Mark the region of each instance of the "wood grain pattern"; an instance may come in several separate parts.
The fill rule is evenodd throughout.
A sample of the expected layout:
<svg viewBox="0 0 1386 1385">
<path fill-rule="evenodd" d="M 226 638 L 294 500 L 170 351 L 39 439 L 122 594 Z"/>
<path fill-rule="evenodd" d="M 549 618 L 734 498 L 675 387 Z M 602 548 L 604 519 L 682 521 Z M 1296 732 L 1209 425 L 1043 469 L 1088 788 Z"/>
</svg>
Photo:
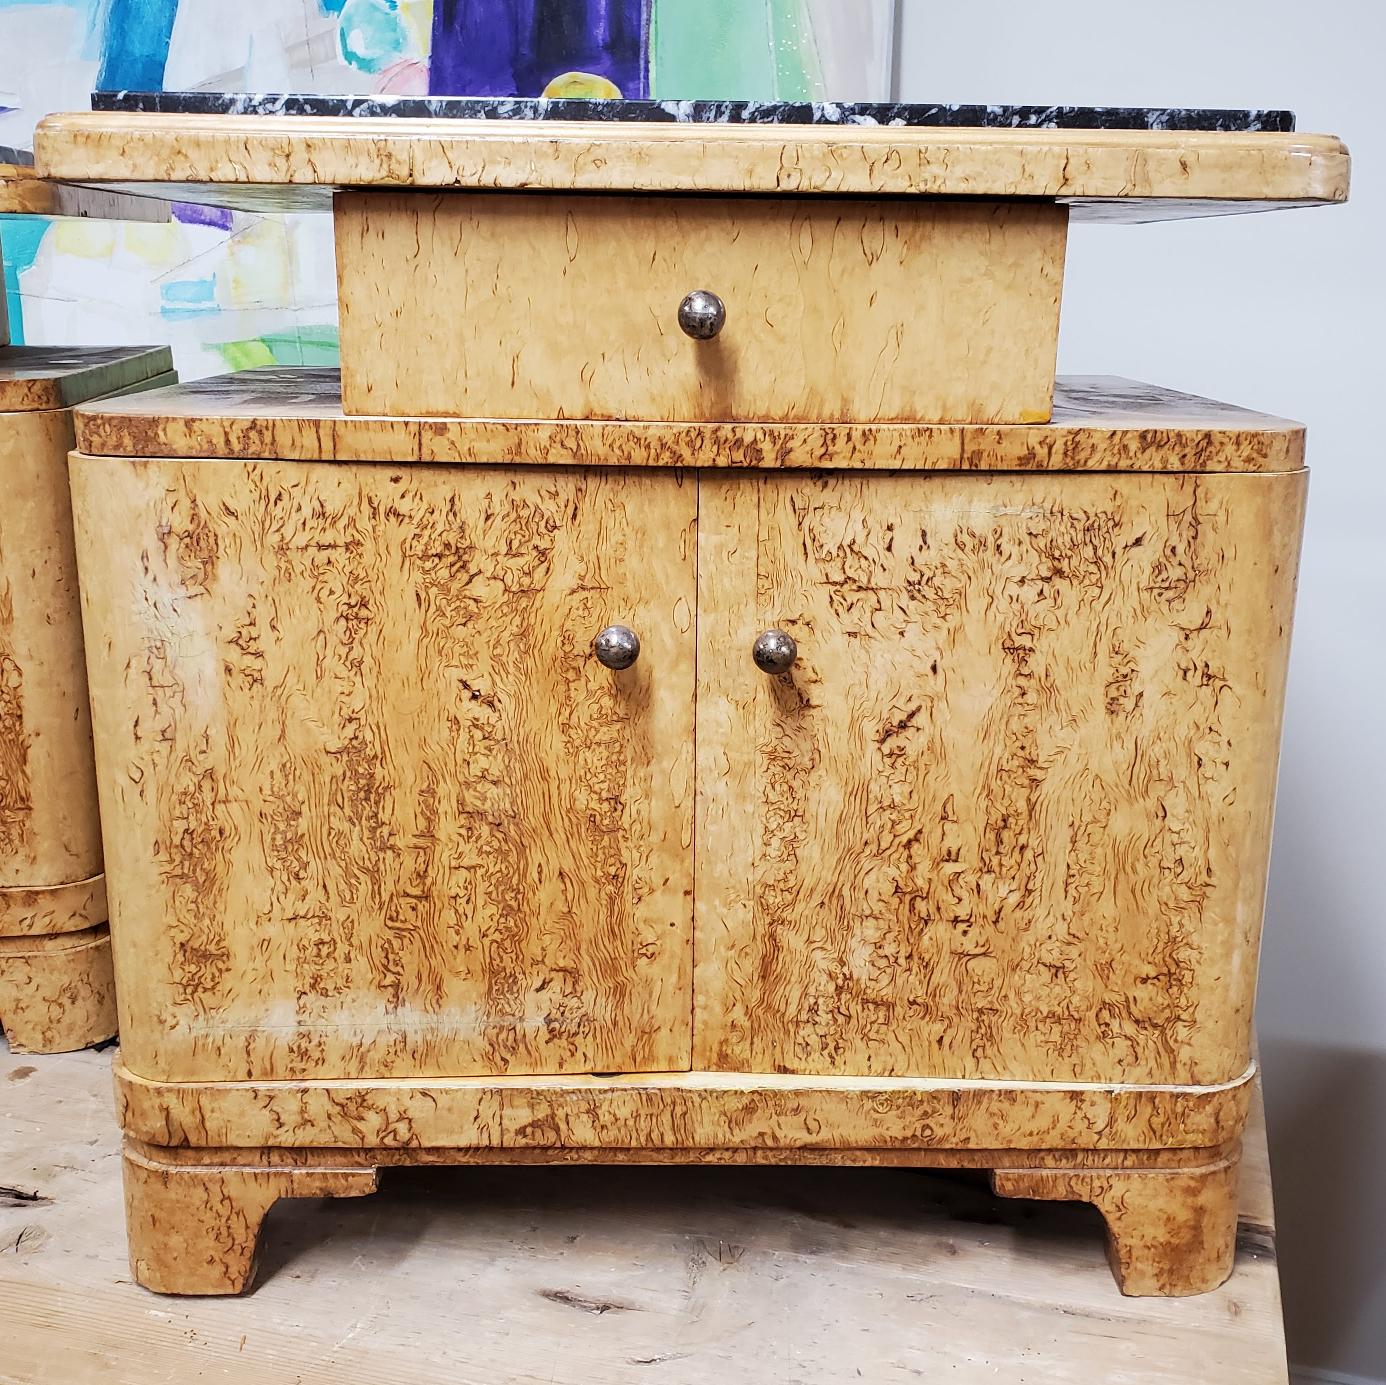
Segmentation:
<svg viewBox="0 0 1386 1385">
<path fill-rule="evenodd" d="M 635 124 L 250 116 L 244 117 L 83 112 L 47 116 L 36 129 L 35 152 L 39 174 L 60 180 L 140 185 L 144 191 L 262 210 L 324 206 L 323 188 L 351 187 L 648 192 L 917 195 L 1091 199 L 1132 203 L 1137 216 L 1159 213 L 1140 199 L 1314 203 L 1346 200 L 1349 174 L 1348 151 L 1331 135 L 1139 131 L 953 130 L 907 127 Z"/>
<path fill-rule="evenodd" d="M 151 383 L 173 384 L 171 354 L 167 347 L 77 347 L 38 345 L 12 345 L 0 347 L 0 411 L 55 410 Z"/>
<path fill-rule="evenodd" d="M 56 1053 L 82 1048 L 111 1038 L 116 1033 L 116 1005 L 109 934 L 104 924 L 87 930 L 52 936 L 0 937 L 0 1024 L 12 1053 Z"/>
<path fill-rule="evenodd" d="M 127 1062 L 149 1078 L 338 1078 L 685 1068 L 689 1059 L 695 485 L 679 475 L 134 461 L 76 456 L 72 465 Z M 590 655 L 593 635 L 616 620 L 638 630 L 646 651 L 632 669 L 613 675 Z"/>
<path fill-rule="evenodd" d="M 32 165 L 0 164 L 0 213 L 71 217 L 88 217 L 129 221 L 166 223 L 172 220 L 173 208 L 169 201 L 129 192 L 58 184 L 40 178 Z M 0 301 L 0 346 L 6 341 L 3 329 L 5 304 Z"/>
<path fill-rule="evenodd" d="M 33 166 L 0 162 L 0 214 L 55 215 L 56 203 L 55 186 L 39 178 Z M 9 339 L 3 333 L 5 304 L 0 302 L 0 346 Z"/>
<path fill-rule="evenodd" d="M 1224 1145 L 1204 1148 L 1112 1150 L 1062 1149 L 926 1149 L 891 1146 L 871 1148 L 776 1146 L 629 1147 L 577 1146 L 372 1146 L 332 1150 L 332 1162 L 351 1168 L 542 1167 L 551 1165 L 657 1167 L 704 1164 L 711 1167 L 782 1167 L 907 1168 L 926 1170 L 1088 1169 L 1097 1157 L 1106 1169 L 1200 1169 L 1234 1151 L 1236 1140 Z M 287 1168 L 314 1167 L 324 1152 L 315 1146 L 230 1148 L 199 1145 L 170 1146 L 131 1141 L 132 1146 L 163 1162 L 195 1166 L 218 1165 Z"/>
<path fill-rule="evenodd" d="M 108 916 L 104 873 L 86 879 L 53 886 L 0 888 L 0 937 L 54 935 L 85 930 L 106 922 Z"/>
<path fill-rule="evenodd" d="M 343 408 L 350 415 L 579 419 L 1037 422 L 1050 417 L 1067 222 L 1066 210 L 1038 202 L 546 196 L 364 192 L 339 194 L 334 209 L 341 327 Z M 693 341 L 677 325 L 678 302 L 697 287 L 713 290 L 726 302 L 727 324 L 713 341 Z"/>
<path fill-rule="evenodd" d="M 216 1163 L 217 1151 L 199 1151 L 201 1163 L 167 1158 L 163 1150 L 127 1143 L 124 1152 L 125 1191 L 131 1267 L 137 1282 L 159 1292 L 175 1294 L 234 1294 L 244 1292 L 253 1281 L 261 1225 L 270 1207 L 281 1197 L 362 1196 L 377 1190 L 377 1166 L 341 1161 L 332 1150 L 314 1151 L 300 1163 Z M 1238 1152 L 1210 1164 L 1186 1169 L 1003 1168 L 992 1175 L 994 1191 L 1004 1196 L 1094 1202 L 1107 1223 L 1109 1259 L 1124 1295 L 1182 1296 L 1210 1291 L 1228 1279 L 1236 1253 Z"/>
<path fill-rule="evenodd" d="M 1303 467 L 1304 429 L 1294 422 L 1147 384 L 1113 377 L 1058 377 L 1051 421 L 1029 425 L 681 423 L 348 417 L 341 410 L 338 371 L 328 368 L 260 368 L 84 406 L 76 411 L 77 447 L 87 454 L 156 457 L 231 457 L 300 460 L 776 469 L 808 468 L 969 471 L 1285 471 Z"/>
<path fill-rule="evenodd" d="M 1224 1082 L 1246 1068 L 1305 475 L 1064 477 L 742 476 L 703 473 L 699 525 L 698 779 L 695 1066 L 740 1071 L 900 1074 L 1054 1081 Z M 800 659 L 788 675 L 770 680 L 749 659 L 756 634 L 777 626 L 797 638 Z"/>
<path fill-rule="evenodd" d="M 1183 1296 L 1205 1293 L 1223 1284 L 1232 1272 L 1236 1253 L 1239 1153 L 1200 1169 L 1148 1171 L 1035 1169 L 998 1171 L 992 1175 L 993 1189 L 1002 1196 L 1093 1203 L 1101 1210 L 1107 1226 L 1109 1260 L 1123 1294 L 1135 1296 Z"/>
<path fill-rule="evenodd" d="M 1210 1088 L 974 1082 L 899 1078 L 789 1077 L 763 1073 L 690 1072 L 537 1078 L 375 1078 L 359 1082 L 172 1082 L 151 1080 L 130 1069 L 128 1024 L 116 1080 L 122 1127 L 129 1137 L 157 1146 L 367 1149 L 672 1149 L 1021 1150 L 1206 1150 L 1237 1139 L 1245 1122 L 1253 1069 L 1227 1084 Z"/>
<path fill-rule="evenodd" d="M 374 1172 L 323 1167 L 289 1173 L 273 1169 L 190 1168 L 160 1164 L 127 1147 L 123 1161 L 125 1200 L 131 1271 L 137 1283 L 156 1292 L 188 1294 L 237 1294 L 250 1287 L 255 1270 L 261 1224 L 272 1205 L 282 1197 L 361 1196 L 377 1190 Z"/>
<path fill-rule="evenodd" d="M 86 880 L 102 871 L 102 858 L 66 459 L 73 438 L 71 414 L 65 411 L 0 414 L 0 472 L 7 496 L 0 510 L 0 888 L 33 888 Z"/>
</svg>

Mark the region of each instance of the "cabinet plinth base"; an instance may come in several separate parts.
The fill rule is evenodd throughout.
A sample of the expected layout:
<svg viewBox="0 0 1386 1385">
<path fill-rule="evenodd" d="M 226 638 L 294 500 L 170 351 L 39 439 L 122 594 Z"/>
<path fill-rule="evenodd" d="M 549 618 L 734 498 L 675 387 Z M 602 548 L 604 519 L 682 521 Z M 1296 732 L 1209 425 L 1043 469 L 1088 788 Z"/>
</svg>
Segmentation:
<svg viewBox="0 0 1386 1385">
<path fill-rule="evenodd" d="M 117 1023 L 111 947 L 108 929 L 104 926 L 50 936 L 0 937 L 0 1024 L 13 1053 L 55 1053 L 79 1049 L 110 1039 L 117 1032 Z"/>
<path fill-rule="evenodd" d="M 992 1189 L 1001 1196 L 1095 1203 L 1108 1224 L 1108 1258 L 1122 1294 L 1134 1296 L 1181 1296 L 1211 1291 L 1229 1278 L 1235 1250 L 1239 1148 L 1192 1152 L 1209 1161 L 1193 1166 L 1169 1166 L 1166 1151 L 1122 1152 L 1116 1168 L 1088 1168 L 1070 1151 L 1023 1151 L 699 1150 L 410 1150 L 177 1150 L 127 1142 L 124 1155 L 125 1197 L 131 1268 L 137 1283 L 156 1292 L 179 1295 L 239 1294 L 252 1287 L 261 1228 L 270 1207 L 281 1198 L 356 1197 L 376 1192 L 379 1168 L 430 1165 L 570 1163 L 773 1163 L 972 1168 L 992 1168 Z M 1020 1160 L 1039 1167 L 996 1168 Z"/>
<path fill-rule="evenodd" d="M 1230 1272 L 1236 1220 L 1236 1172 L 1255 1068 L 1223 1086 L 1155 1086 L 772 1075 L 712 1072 L 537 1077 L 305 1081 L 156 1082 L 116 1066 L 116 1082 L 126 1143 L 126 1195 L 132 1266 L 137 1282 L 162 1293 L 239 1293 L 251 1284 L 259 1228 L 269 1207 L 280 1197 L 355 1196 L 374 1191 L 378 1170 L 389 1167 L 496 1164 L 773 1164 L 976 1169 L 990 1171 L 998 1195 L 1093 1202 L 1107 1219 L 1112 1264 L 1123 1293 L 1142 1295 L 1188 1295 L 1216 1287 Z"/>
</svg>

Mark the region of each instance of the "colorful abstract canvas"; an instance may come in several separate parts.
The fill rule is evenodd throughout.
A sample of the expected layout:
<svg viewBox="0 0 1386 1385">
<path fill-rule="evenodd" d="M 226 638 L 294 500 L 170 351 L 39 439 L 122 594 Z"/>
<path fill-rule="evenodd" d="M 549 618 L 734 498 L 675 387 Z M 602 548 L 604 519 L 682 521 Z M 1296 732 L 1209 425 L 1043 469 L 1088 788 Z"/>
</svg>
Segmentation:
<svg viewBox="0 0 1386 1385">
<path fill-rule="evenodd" d="M 91 90 L 283 91 L 343 94 L 878 100 L 889 96 L 894 0 L 235 0 L 0 0 L 0 145 L 29 149 L 36 120 L 51 110 L 87 108 Z M 330 220 L 321 216 L 257 216 L 179 205 L 167 225 L 0 216 L 0 232 L 13 340 L 65 344 L 170 343 L 184 378 L 263 364 L 322 364 L 336 361 L 336 303 Z"/>
</svg>

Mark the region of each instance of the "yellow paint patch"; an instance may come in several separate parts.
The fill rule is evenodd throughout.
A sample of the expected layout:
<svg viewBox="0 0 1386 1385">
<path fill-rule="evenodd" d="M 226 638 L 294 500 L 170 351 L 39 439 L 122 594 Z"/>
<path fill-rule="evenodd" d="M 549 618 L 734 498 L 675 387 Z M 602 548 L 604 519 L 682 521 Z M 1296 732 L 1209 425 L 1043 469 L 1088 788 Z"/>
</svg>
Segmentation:
<svg viewBox="0 0 1386 1385">
<path fill-rule="evenodd" d="M 127 223 L 124 244 L 130 253 L 149 264 L 161 268 L 167 268 L 184 262 L 192 253 L 182 226 L 177 223 Z"/>
<path fill-rule="evenodd" d="M 399 15 L 409 36 L 411 55 L 425 60 L 430 55 L 434 0 L 400 0 Z"/>
<path fill-rule="evenodd" d="M 283 223 L 268 219 L 248 227 L 233 237 L 227 246 L 226 270 L 218 275 L 219 297 L 223 307 L 280 306 L 289 304 L 291 293 L 291 253 Z"/>
<path fill-rule="evenodd" d="M 608 79 L 600 75 L 578 71 L 570 71 L 561 74 L 550 80 L 541 93 L 544 98 L 603 99 L 621 99 L 621 90 Z"/>
<path fill-rule="evenodd" d="M 113 250 L 119 224 L 81 218 L 65 218 L 54 221 L 51 234 L 54 254 L 88 259 L 109 258 Z"/>
</svg>

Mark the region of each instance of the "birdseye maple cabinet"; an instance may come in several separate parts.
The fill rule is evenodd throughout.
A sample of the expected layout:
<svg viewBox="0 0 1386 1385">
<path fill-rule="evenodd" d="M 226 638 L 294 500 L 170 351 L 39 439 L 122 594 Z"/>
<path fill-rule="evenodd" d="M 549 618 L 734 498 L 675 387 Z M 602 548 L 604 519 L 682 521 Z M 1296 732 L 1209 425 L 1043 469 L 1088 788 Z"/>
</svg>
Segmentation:
<svg viewBox="0 0 1386 1385">
<path fill-rule="evenodd" d="M 73 439 L 72 404 L 103 395 L 172 381 L 169 351 L 142 347 L 62 347 L 10 344 L 3 295 L 0 291 L 0 707 L 0 1029 L 14 1052 L 43 1053 L 76 1049 L 111 1038 L 116 1033 L 116 1011 L 67 469 Z M 27 168 L 0 164 L 0 212 L 49 211 L 45 187 Z"/>
<path fill-rule="evenodd" d="M 1298 425 L 1127 380 L 1053 378 L 1068 222 L 1150 220 L 1343 200 L 1346 151 L 1269 113 L 1085 112 L 1086 128 L 1033 128 L 1036 114 L 982 111 L 951 128 L 937 109 L 892 108 L 897 125 L 830 124 L 851 111 L 769 112 L 611 104 L 599 124 L 543 103 L 501 120 L 484 102 L 294 103 L 176 96 L 106 98 L 109 109 L 44 121 L 37 154 L 47 177 L 251 207 L 334 207 L 341 305 L 342 372 L 268 369 L 84 407 L 71 466 L 122 1032 L 117 1079 L 134 1275 L 165 1293 L 234 1293 L 250 1283 L 261 1222 L 276 1198 L 370 1193 L 381 1167 L 437 1163 L 762 1162 L 986 1168 L 1001 1195 L 1096 1203 L 1125 1292 L 1181 1295 L 1214 1287 L 1232 1266 L 1238 1150 L 1254 1074 L 1251 1019 L 1305 478 Z"/>
</svg>

